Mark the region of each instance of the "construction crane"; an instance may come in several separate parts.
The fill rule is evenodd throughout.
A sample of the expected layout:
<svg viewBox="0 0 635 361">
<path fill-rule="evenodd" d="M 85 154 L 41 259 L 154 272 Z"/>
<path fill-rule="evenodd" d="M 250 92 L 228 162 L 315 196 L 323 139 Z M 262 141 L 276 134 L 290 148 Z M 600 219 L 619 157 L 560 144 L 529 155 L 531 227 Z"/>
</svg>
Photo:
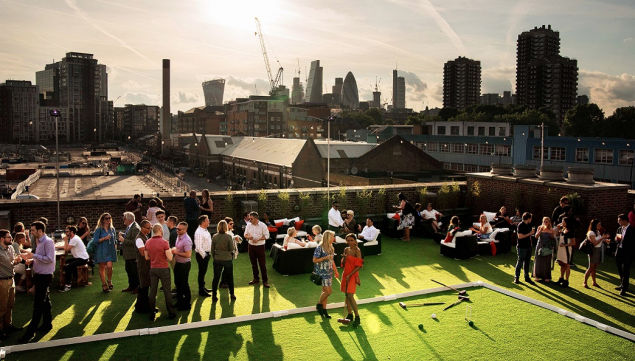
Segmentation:
<svg viewBox="0 0 635 361">
<path fill-rule="evenodd" d="M 276 95 L 276 92 L 279 86 L 281 86 L 283 82 L 283 68 L 280 63 L 280 62 L 276 60 L 279 66 L 279 68 L 275 78 L 272 75 L 270 64 L 266 49 L 264 37 L 261 29 L 261 25 L 259 19 L 255 16 L 255 20 L 257 28 L 255 35 L 259 37 L 260 43 L 270 86 L 270 95 Z"/>
</svg>

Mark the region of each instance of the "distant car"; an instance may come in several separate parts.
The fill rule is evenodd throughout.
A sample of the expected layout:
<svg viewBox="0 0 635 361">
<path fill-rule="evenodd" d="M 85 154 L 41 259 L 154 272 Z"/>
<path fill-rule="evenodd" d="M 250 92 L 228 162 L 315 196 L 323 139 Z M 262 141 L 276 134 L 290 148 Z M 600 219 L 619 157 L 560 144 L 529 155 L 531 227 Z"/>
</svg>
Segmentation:
<svg viewBox="0 0 635 361">
<path fill-rule="evenodd" d="M 20 200 L 29 199 L 40 199 L 37 195 L 31 194 L 21 194 L 17 196 L 16 195 L 16 199 Z"/>
</svg>

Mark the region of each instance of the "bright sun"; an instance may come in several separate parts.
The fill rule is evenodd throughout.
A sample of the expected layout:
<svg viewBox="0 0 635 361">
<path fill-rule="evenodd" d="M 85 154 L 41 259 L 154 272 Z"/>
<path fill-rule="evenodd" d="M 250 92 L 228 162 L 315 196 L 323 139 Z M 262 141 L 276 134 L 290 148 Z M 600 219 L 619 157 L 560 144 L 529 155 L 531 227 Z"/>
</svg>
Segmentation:
<svg viewBox="0 0 635 361">
<path fill-rule="evenodd" d="M 208 21 L 223 26 L 238 28 L 243 28 L 247 27 L 255 29 L 254 17 L 258 17 L 263 23 L 263 27 L 265 22 L 269 24 L 276 21 L 279 17 L 280 6 L 279 1 L 265 0 L 237 0 L 209 1 L 209 0 L 202 3 L 205 7 L 205 11 L 202 15 L 206 17 Z"/>
</svg>

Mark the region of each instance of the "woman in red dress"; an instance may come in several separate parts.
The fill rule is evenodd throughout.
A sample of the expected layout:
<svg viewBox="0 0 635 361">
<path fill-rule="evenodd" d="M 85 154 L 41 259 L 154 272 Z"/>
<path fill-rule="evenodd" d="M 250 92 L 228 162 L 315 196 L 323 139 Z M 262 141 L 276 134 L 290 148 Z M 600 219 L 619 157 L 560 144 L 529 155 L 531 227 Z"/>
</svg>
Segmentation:
<svg viewBox="0 0 635 361">
<path fill-rule="evenodd" d="M 344 251 L 341 263 L 344 268 L 342 275 L 341 287 L 341 291 L 345 293 L 346 298 L 345 303 L 348 313 L 346 319 L 353 321 L 353 325 L 356 326 L 360 324 L 360 319 L 357 304 L 354 297 L 357 285 L 360 285 L 359 271 L 363 265 L 363 261 L 361 251 L 358 246 L 356 238 L 354 234 L 350 233 L 346 236 L 346 239 L 348 246 Z M 355 316 L 354 321 L 352 312 L 354 312 Z"/>
</svg>

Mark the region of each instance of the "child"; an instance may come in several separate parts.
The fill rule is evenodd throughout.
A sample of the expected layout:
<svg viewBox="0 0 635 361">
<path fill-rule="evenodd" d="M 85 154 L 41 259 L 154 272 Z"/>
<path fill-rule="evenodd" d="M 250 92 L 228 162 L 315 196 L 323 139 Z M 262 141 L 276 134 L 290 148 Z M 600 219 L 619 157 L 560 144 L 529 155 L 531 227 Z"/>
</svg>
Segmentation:
<svg viewBox="0 0 635 361">
<path fill-rule="evenodd" d="M 322 230 L 320 226 L 318 225 L 314 225 L 312 228 L 312 232 L 314 236 L 313 238 L 311 235 L 307 235 L 307 238 L 310 240 L 308 241 L 319 243 L 322 241 Z"/>
<path fill-rule="evenodd" d="M 346 235 L 347 247 L 344 251 L 341 263 L 344 269 L 342 273 L 341 291 L 345 293 L 346 298 L 345 302 L 348 312 L 346 319 L 353 321 L 353 325 L 356 326 L 360 324 L 360 319 L 357 304 L 354 297 L 357 285 L 361 285 L 358 272 L 361 268 L 363 264 L 363 260 L 361 255 L 361 251 L 358 247 L 356 238 L 354 234 L 350 233 Z M 352 311 L 354 311 L 355 315 L 354 322 Z"/>
</svg>

